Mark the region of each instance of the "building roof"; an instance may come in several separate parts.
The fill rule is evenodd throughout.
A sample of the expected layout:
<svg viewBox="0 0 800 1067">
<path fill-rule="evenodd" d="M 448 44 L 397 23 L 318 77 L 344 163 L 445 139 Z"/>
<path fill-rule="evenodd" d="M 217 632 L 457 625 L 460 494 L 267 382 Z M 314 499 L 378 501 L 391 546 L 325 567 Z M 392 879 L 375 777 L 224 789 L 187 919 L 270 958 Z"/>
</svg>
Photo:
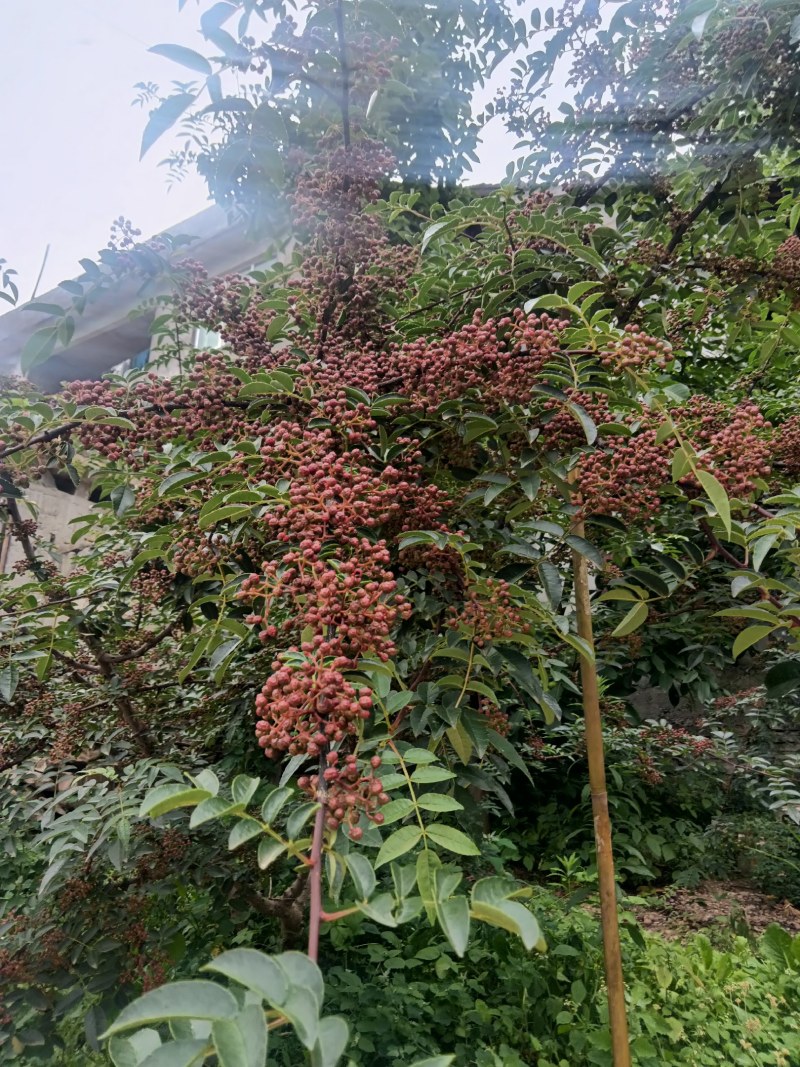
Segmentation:
<svg viewBox="0 0 800 1067">
<path fill-rule="evenodd" d="M 140 278 L 126 278 L 88 303 L 83 314 L 76 317 L 74 334 L 68 346 L 57 350 L 52 358 L 28 371 L 28 377 L 44 390 L 55 389 L 65 380 L 97 378 L 113 366 L 139 353 L 149 346 L 153 311 L 137 314 L 143 302 Z M 164 232 L 170 238 L 192 238 L 191 243 L 184 245 L 186 255 L 199 262 L 213 275 L 250 269 L 260 261 L 266 241 L 249 236 L 245 221 L 231 219 L 221 207 L 212 206 Z M 0 375 L 20 374 L 20 358 L 26 342 L 35 331 L 56 322 L 56 317 L 31 309 L 24 304 L 0 316 Z M 63 288 L 57 288 L 36 298 L 36 302 L 70 307 L 71 299 Z M 159 295 L 159 290 L 155 288 L 146 295 L 152 297 Z"/>
</svg>

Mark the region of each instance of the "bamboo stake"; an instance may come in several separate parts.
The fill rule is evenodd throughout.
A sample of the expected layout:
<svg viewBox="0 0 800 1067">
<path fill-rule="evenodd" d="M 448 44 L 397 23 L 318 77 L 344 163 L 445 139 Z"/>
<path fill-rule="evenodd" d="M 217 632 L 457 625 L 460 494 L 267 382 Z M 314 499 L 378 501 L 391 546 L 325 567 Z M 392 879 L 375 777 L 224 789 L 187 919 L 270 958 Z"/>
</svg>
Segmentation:
<svg viewBox="0 0 800 1067">
<path fill-rule="evenodd" d="M 611 827 L 609 814 L 597 672 L 595 663 L 591 605 L 587 559 L 573 548 L 572 555 L 578 634 L 592 651 L 592 658 L 580 655 L 581 682 L 598 873 L 601 918 L 608 1005 L 614 1067 L 630 1067 L 631 1063 L 620 944 Z M 579 537 L 584 537 L 584 522 L 577 520 L 572 530 Z"/>
</svg>

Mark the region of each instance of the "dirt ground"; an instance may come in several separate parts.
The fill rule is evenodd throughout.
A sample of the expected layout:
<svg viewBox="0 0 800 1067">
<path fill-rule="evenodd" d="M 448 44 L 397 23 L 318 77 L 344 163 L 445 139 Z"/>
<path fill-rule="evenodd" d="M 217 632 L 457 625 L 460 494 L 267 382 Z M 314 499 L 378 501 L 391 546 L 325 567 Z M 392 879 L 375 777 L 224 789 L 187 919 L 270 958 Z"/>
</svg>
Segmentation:
<svg viewBox="0 0 800 1067">
<path fill-rule="evenodd" d="M 800 910 L 784 900 L 765 894 L 744 885 L 709 881 L 691 889 L 673 887 L 661 894 L 652 894 L 652 905 L 638 906 L 632 909 L 644 929 L 670 939 L 681 939 L 699 932 L 708 932 L 727 928 L 739 933 L 761 934 L 771 923 L 776 923 L 793 934 L 800 934 Z"/>
</svg>

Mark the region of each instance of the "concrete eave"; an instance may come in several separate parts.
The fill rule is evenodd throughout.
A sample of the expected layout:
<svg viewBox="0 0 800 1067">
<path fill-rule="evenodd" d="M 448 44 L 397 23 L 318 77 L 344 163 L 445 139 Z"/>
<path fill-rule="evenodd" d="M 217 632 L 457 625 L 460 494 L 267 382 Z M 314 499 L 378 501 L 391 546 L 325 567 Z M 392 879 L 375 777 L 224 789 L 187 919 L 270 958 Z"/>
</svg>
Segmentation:
<svg viewBox="0 0 800 1067">
<path fill-rule="evenodd" d="M 167 291 L 164 282 L 157 279 L 143 287 L 141 278 L 126 278 L 88 303 L 84 313 L 75 317 L 75 330 L 69 346 L 56 352 L 50 359 L 31 370 L 28 377 L 44 390 L 56 389 L 64 380 L 97 378 L 117 363 L 142 351 L 149 343 L 153 309 L 141 312 L 142 305 Z M 211 276 L 251 269 L 258 263 L 267 241 L 263 236 L 257 239 L 250 238 L 243 220 L 230 220 L 223 208 L 212 206 L 163 233 L 173 238 L 192 238 L 191 243 L 182 244 L 176 251 L 176 258 L 187 257 L 202 263 Z M 0 316 L 0 375 L 19 375 L 21 353 L 29 337 L 37 330 L 56 322 L 56 318 L 22 305 Z M 64 289 L 57 287 L 35 300 L 68 308 L 72 298 Z M 75 281 L 86 282 L 88 276 L 82 275 Z"/>
</svg>

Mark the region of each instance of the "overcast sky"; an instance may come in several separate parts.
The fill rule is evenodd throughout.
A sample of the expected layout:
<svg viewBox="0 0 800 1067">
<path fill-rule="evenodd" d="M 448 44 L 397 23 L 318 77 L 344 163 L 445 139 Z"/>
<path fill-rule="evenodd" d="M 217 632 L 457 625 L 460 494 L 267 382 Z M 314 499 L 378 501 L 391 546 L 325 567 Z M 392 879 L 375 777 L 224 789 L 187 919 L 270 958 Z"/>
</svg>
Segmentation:
<svg viewBox="0 0 800 1067">
<path fill-rule="evenodd" d="M 78 259 L 93 255 L 107 243 L 112 219 L 124 214 L 148 236 L 180 221 L 208 206 L 204 183 L 193 175 L 168 189 L 165 169 L 157 164 L 164 155 L 160 142 L 140 164 L 138 158 L 140 137 L 148 113 L 132 104 L 135 82 L 150 80 L 165 86 L 181 72 L 175 65 L 146 51 L 154 43 L 180 43 L 205 50 L 198 29 L 198 7 L 191 0 L 180 14 L 175 0 L 4 0 L 0 52 L 0 81 L 3 103 L 0 114 L 0 254 L 19 274 L 21 300 L 30 298 L 49 243 L 49 252 L 38 294 L 79 273 Z M 493 180 L 502 176 L 513 145 L 496 126 L 488 135 L 481 166 L 474 171 L 472 180 Z"/>
</svg>

